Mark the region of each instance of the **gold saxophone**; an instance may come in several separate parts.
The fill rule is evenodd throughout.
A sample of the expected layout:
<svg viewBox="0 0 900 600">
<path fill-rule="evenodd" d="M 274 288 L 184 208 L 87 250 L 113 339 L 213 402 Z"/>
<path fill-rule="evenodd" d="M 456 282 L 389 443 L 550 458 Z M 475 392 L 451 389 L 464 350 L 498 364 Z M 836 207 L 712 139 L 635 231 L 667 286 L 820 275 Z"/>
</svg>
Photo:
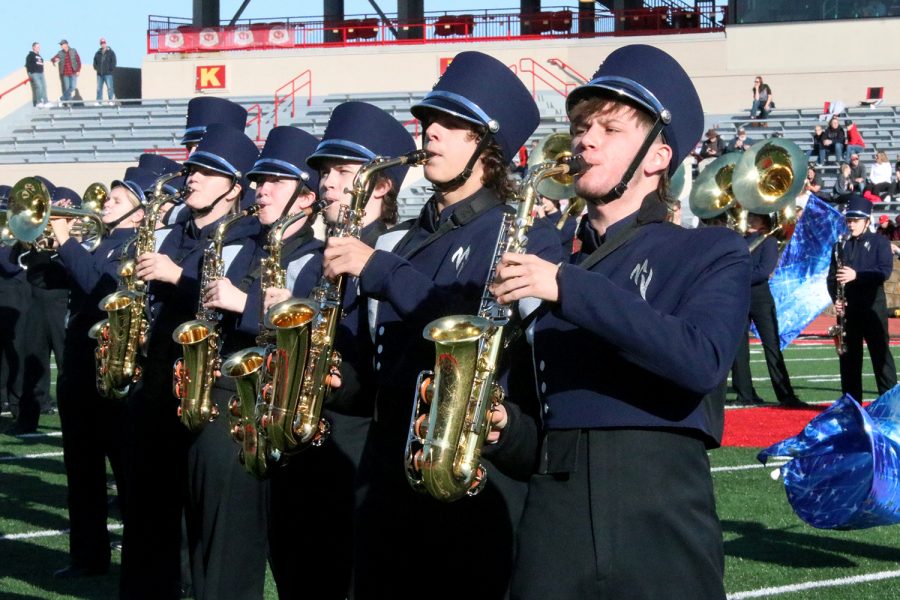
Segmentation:
<svg viewBox="0 0 900 600">
<path fill-rule="evenodd" d="M 836 323 L 828 329 L 828 333 L 833 339 L 835 346 L 836 353 L 840 356 L 844 355 L 847 351 L 845 336 L 846 306 L 845 304 L 843 314 L 836 315 Z M 844 267 L 843 256 L 843 245 L 846 239 L 844 235 L 840 235 L 832 251 L 837 271 Z M 845 285 L 837 282 L 835 298 L 835 303 L 845 303 Z"/>
<path fill-rule="evenodd" d="M 228 416 L 232 438 L 241 445 L 240 459 L 247 472 L 259 478 L 266 477 L 271 463 L 280 460 L 279 452 L 273 449 L 264 431 L 272 411 L 274 380 L 285 380 L 289 383 L 301 378 L 306 352 L 298 350 L 304 342 L 308 345 L 308 325 L 315 312 L 307 301 L 296 301 L 296 306 L 291 302 L 274 317 L 275 341 L 267 325 L 264 311 L 260 318 L 260 335 L 256 338 L 257 346 L 244 349 L 229 356 L 222 366 L 222 375 L 236 379 L 237 393 L 230 399 Z M 300 219 L 311 217 L 323 207 L 324 203 L 318 203 L 296 214 L 283 217 L 273 224 L 268 235 L 267 256 L 262 259 L 260 282 L 263 300 L 269 288 L 286 288 L 286 269 L 281 265 L 283 237 L 288 228 Z M 288 369 L 300 362 L 300 371 L 292 372 Z M 282 415 L 287 412 L 282 408 L 277 414 Z"/>
<path fill-rule="evenodd" d="M 271 307 L 267 313 L 266 320 L 276 332 L 276 336 L 282 336 L 285 328 L 291 328 L 304 321 L 310 322 L 308 336 L 290 337 L 290 350 L 276 355 L 279 362 L 273 366 L 270 410 L 264 422 L 266 434 L 274 450 L 280 453 L 294 454 L 308 447 L 321 445 L 328 436 L 330 425 L 321 415 L 324 403 L 331 388 L 331 373 L 341 365 L 340 354 L 334 350 L 335 337 L 340 320 L 347 277 L 342 275 L 332 280 L 323 275 L 307 300 L 291 299 Z M 375 175 L 380 171 L 404 164 L 416 165 L 425 163 L 430 155 L 424 149 L 394 158 L 378 157 L 360 167 L 349 191 L 351 198 L 349 206 L 342 206 L 337 222 L 330 228 L 329 237 L 352 237 L 360 239 L 365 205 L 377 182 Z"/>
<path fill-rule="evenodd" d="M 215 309 L 204 309 L 202 299 L 204 290 L 211 282 L 225 277 L 225 264 L 222 256 L 225 236 L 229 228 L 242 218 L 256 214 L 260 208 L 257 204 L 225 218 L 218 226 L 209 244 L 205 250 L 202 265 L 200 289 L 196 319 L 180 324 L 172 334 L 172 339 L 183 346 L 183 357 L 177 360 L 173 367 L 173 393 L 180 402 L 178 414 L 183 425 L 193 432 L 198 432 L 209 422 L 218 417 L 218 409 L 211 399 L 212 386 L 221 363 L 219 354 L 221 313 Z"/>
<path fill-rule="evenodd" d="M 120 280 L 117 291 L 103 298 L 98 306 L 108 313 L 108 318 L 96 323 L 89 332 L 90 337 L 97 340 L 98 346 L 95 350 L 97 369 L 96 385 L 100 395 L 109 398 L 123 398 L 128 392 L 130 385 L 140 379 L 141 371 L 137 363 L 138 355 L 144 343 L 149 324 L 146 315 L 146 283 L 136 277 L 136 257 L 155 251 L 155 232 L 162 208 L 169 203 L 177 202 L 183 193 L 165 194 L 162 190 L 166 183 L 183 175 L 178 172 L 160 177 L 155 183 L 152 200 L 145 209 L 145 214 L 135 238 L 123 246 L 119 271 Z M 134 258 L 129 258 L 129 248 L 134 245 Z"/>
<path fill-rule="evenodd" d="M 511 308 L 499 305 L 490 292 L 501 257 L 507 252 L 524 253 L 527 241 L 526 235 L 533 222 L 532 213 L 538 197 L 537 185 L 546 178 L 577 174 L 585 165 L 579 156 L 564 156 L 557 160 L 538 164 L 529 171 L 516 196 L 518 207 L 515 217 L 506 215 L 500 229 L 490 270 L 477 315 L 457 315 L 444 317 L 431 322 L 424 329 L 423 336 L 436 344 L 436 362 L 434 371 L 422 371 L 417 381 L 405 455 L 407 480 L 414 489 L 446 502 L 478 494 L 486 482 L 486 471 L 480 460 L 482 446 L 489 429 L 491 408 L 503 401 L 503 391 L 495 382 L 498 361 L 503 344 L 503 335 L 512 313 Z"/>
</svg>

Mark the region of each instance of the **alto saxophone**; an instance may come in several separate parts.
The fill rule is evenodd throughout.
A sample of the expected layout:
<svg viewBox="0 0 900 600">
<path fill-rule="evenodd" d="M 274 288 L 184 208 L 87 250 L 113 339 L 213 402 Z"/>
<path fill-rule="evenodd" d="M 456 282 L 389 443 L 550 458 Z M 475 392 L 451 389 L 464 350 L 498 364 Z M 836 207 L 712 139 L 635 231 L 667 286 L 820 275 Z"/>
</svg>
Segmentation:
<svg viewBox="0 0 900 600">
<path fill-rule="evenodd" d="M 140 380 L 141 370 L 137 363 L 139 353 L 144 344 L 149 325 L 146 316 L 146 282 L 137 278 L 135 257 L 155 251 L 155 231 L 164 205 L 178 201 L 183 193 L 165 194 L 162 190 L 166 183 L 183 175 L 178 172 L 160 177 L 154 184 L 153 198 L 145 209 L 145 215 L 138 229 L 137 236 L 122 247 L 119 271 L 120 280 L 117 291 L 104 297 L 99 304 L 100 309 L 108 312 L 108 318 L 93 325 L 88 335 L 99 342 L 95 352 L 97 368 L 96 384 L 100 395 L 109 398 L 122 398 L 127 394 L 131 384 Z M 129 248 L 134 245 L 134 258 L 129 258 Z"/>
<path fill-rule="evenodd" d="M 178 415 L 183 425 L 193 432 L 198 432 L 218 415 L 218 409 L 211 399 L 212 386 L 221 363 L 219 353 L 221 312 L 203 307 L 203 292 L 209 284 L 225 276 L 223 253 L 225 235 L 232 225 L 244 217 L 254 215 L 259 209 L 259 205 L 254 205 L 238 213 L 225 218 L 218 226 L 209 244 L 205 250 L 202 265 L 200 288 L 200 296 L 195 320 L 186 322 L 177 327 L 172 334 L 172 339 L 183 346 L 183 357 L 176 360 L 173 369 L 173 393 L 180 402 Z"/>
<path fill-rule="evenodd" d="M 844 304 L 842 313 L 836 315 L 836 323 L 828 329 L 828 335 L 832 337 L 835 345 L 835 349 L 838 356 L 844 355 L 847 351 L 845 336 L 846 307 L 845 302 L 845 285 L 838 281 L 835 297 L 835 303 L 839 303 Z M 843 246 L 846 239 L 844 235 L 841 235 L 834 247 L 833 254 L 837 272 L 844 266 L 843 255 Z"/>
<path fill-rule="evenodd" d="M 297 300 L 297 306 L 291 304 L 274 317 L 275 338 L 274 343 L 263 312 L 260 317 L 260 335 L 256 338 L 257 346 L 245 349 L 230 355 L 222 365 L 222 374 L 236 380 L 237 393 L 230 399 L 228 416 L 232 438 L 241 445 L 240 461 L 249 473 L 259 478 L 267 477 L 270 462 L 278 462 L 280 453 L 272 447 L 265 432 L 272 410 L 274 381 L 286 379 L 290 382 L 301 378 L 306 352 L 300 349 L 304 342 L 308 345 L 308 325 L 314 315 L 313 308 Z M 273 224 L 269 232 L 266 249 L 268 256 L 262 259 L 260 283 L 263 299 L 269 288 L 286 288 L 286 269 L 281 266 L 283 237 L 287 229 L 300 219 L 310 217 L 323 208 L 324 203 L 319 202 L 296 214 L 283 217 Z M 290 366 L 300 364 L 300 370 L 292 373 Z M 278 414 L 286 414 L 283 406 Z"/>
<path fill-rule="evenodd" d="M 289 354 L 286 369 L 275 368 L 272 379 L 272 400 L 265 424 L 266 434 L 274 449 L 282 453 L 294 454 L 308 447 L 321 445 L 329 434 L 330 425 L 321 415 L 325 400 L 331 389 L 331 374 L 341 363 L 340 354 L 333 349 L 342 309 L 347 277 L 342 275 L 331 280 L 323 275 L 313 290 L 309 301 L 291 299 L 271 307 L 267 313 L 266 322 L 279 332 L 281 328 L 278 322 L 283 321 L 288 325 L 304 319 L 311 321 L 308 340 L 298 341 Z M 375 177 L 378 172 L 400 165 L 416 165 L 425 163 L 430 155 L 424 149 L 394 158 L 377 157 L 359 168 L 349 191 L 351 198 L 349 206 L 342 206 L 337 222 L 330 228 L 329 237 L 352 237 L 358 239 L 361 233 L 365 205 L 377 182 Z M 284 414 L 279 413 L 284 405 Z M 296 356 L 298 361 L 290 362 Z"/>
<path fill-rule="evenodd" d="M 524 253 L 527 241 L 526 235 L 533 223 L 532 213 L 538 197 L 537 184 L 549 177 L 576 174 L 585 166 L 580 156 L 566 156 L 558 160 L 540 163 L 529 171 L 517 194 L 518 208 L 515 217 L 505 215 L 497 240 L 490 273 L 486 282 L 477 316 L 469 315 L 447 316 L 431 322 L 424 329 L 423 336 L 436 344 L 436 362 L 434 370 L 421 372 L 417 381 L 405 454 L 406 476 L 413 489 L 426 493 L 439 500 L 448 502 L 479 493 L 486 482 L 486 471 L 480 460 L 482 446 L 489 430 L 491 409 L 503 401 L 504 393 L 495 381 L 504 330 L 512 314 L 511 308 L 500 305 L 490 293 L 501 258 L 505 252 Z"/>
</svg>

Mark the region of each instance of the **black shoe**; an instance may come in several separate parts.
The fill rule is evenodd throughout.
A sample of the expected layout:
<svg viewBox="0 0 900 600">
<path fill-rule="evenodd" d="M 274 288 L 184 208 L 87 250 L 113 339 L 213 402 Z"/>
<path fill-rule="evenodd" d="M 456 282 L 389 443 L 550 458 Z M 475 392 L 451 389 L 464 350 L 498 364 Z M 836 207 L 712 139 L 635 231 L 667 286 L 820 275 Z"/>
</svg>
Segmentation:
<svg viewBox="0 0 900 600">
<path fill-rule="evenodd" d="M 93 568 L 73 566 L 68 566 L 68 567 L 58 570 L 53 573 L 54 578 L 65 579 L 98 576 L 106 575 L 108 572 L 108 567 L 104 568 Z"/>
<path fill-rule="evenodd" d="M 18 425 L 20 424 L 15 424 L 3 432 L 7 435 L 14 436 L 24 435 L 23 434 L 35 433 L 37 429 L 35 428 L 28 428 Z"/>
<path fill-rule="evenodd" d="M 811 408 L 811 405 L 807 403 L 802 401 L 796 397 L 792 397 L 779 402 L 779 406 L 787 408 Z"/>
</svg>

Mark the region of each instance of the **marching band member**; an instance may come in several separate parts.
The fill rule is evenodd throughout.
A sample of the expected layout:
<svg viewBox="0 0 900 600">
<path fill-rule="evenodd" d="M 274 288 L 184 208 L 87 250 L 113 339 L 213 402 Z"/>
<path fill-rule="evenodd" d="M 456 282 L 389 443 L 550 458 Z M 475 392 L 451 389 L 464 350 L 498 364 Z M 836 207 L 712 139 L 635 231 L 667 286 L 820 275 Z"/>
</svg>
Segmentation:
<svg viewBox="0 0 900 600">
<path fill-rule="evenodd" d="M 448 574 L 469 570 L 473 551 L 490 558 L 492 568 L 477 582 L 479 598 L 501 598 L 506 594 L 512 558 L 513 531 L 523 499 L 521 485 L 491 470 L 486 487 L 478 496 L 446 504 L 412 490 L 406 479 L 403 457 L 417 374 L 434 366 L 434 345 L 421 337 L 424 326 L 435 318 L 452 314 L 475 314 L 491 268 L 506 201 L 512 197 L 509 163 L 539 123 L 539 112 L 528 90 L 504 63 L 477 51 L 458 54 L 430 93 L 411 110 L 424 126 L 424 148 L 433 154 L 423 169 L 436 190 L 418 216 L 379 238 L 378 248 L 393 246 L 393 253 L 347 238 L 329 238 L 325 252 L 325 275 L 348 274 L 359 278 L 360 294 L 378 302 L 370 327 L 374 335 L 375 413 L 362 465 L 366 494 L 359 515 L 355 553 L 355 598 L 411 597 L 418 594 L 413 567 L 424 560 Z M 536 226 L 529 235 L 528 252 L 540 252 L 558 262 L 561 246 L 556 231 Z M 469 577 L 440 577 L 440 597 L 469 596 L 473 583 Z"/>
<path fill-rule="evenodd" d="M 11 408 L 16 416 L 16 424 L 6 432 L 14 435 L 36 431 L 41 413 L 54 413 L 54 408 L 50 391 L 50 354 L 53 353 L 58 373 L 62 370 L 65 323 L 69 293 L 67 276 L 55 248 L 43 250 L 30 249 L 19 243 L 14 246 L 9 256 L 12 265 L 21 265 L 25 270 L 25 278 L 31 289 L 24 318 L 24 331 L 29 332 L 22 339 L 18 349 L 21 354 L 21 375 L 15 378 L 16 388 L 10 402 Z M 80 206 L 81 200 L 79 195 L 68 188 L 55 186 L 43 177 L 38 176 L 50 193 L 53 205 Z"/>
<path fill-rule="evenodd" d="M 209 239 L 222 219 L 236 210 L 247 187 L 245 176 L 259 155 L 256 146 L 242 131 L 223 124 L 213 124 L 208 127 L 196 150 L 184 165 L 188 167 L 186 205 L 191 211 L 190 219 L 178 220 L 158 243 L 158 251 L 142 254 L 137 261 L 137 278 L 150 282 L 151 304 L 151 323 L 142 379 L 131 391 L 126 406 L 129 442 L 126 466 L 127 498 L 123 538 L 121 596 L 128 598 L 177 598 L 181 595 L 180 570 L 180 542 L 182 509 L 187 479 L 187 451 L 193 439 L 177 418 L 178 402 L 172 394 L 172 365 L 182 350 L 172 339 L 172 333 L 177 326 L 194 318 L 199 298 L 202 258 Z M 232 228 L 230 239 L 256 234 L 258 221 L 248 218 L 243 226 Z M 197 531 L 189 527 L 189 543 L 196 541 Z"/>
<path fill-rule="evenodd" d="M 631 45 L 611 52 L 590 82 L 572 91 L 567 99 L 575 153 L 582 154 L 588 168 L 576 177 L 576 192 L 588 201 L 589 213 L 581 250 L 571 264 L 549 262 L 531 255 L 505 254 L 494 294 L 504 304 L 530 295 L 545 301 L 533 331 L 534 360 L 542 406 L 543 439 L 538 473 L 530 478 L 527 502 L 520 529 L 512 588 L 512 598 L 724 598 L 722 536 L 715 506 L 707 449 L 719 445 L 723 424 L 722 388 L 747 320 L 750 269 L 746 244 L 733 232 L 718 227 L 688 230 L 666 223 L 666 182 L 699 138 L 704 123 L 701 102 L 687 74 L 671 56 L 651 46 Z M 512 436 L 529 430 L 521 419 L 500 434 Z M 589 368 L 575 369 L 563 357 L 585 356 Z"/>
<path fill-rule="evenodd" d="M 769 233 L 773 227 L 770 215 L 750 213 L 747 218 L 747 234 L 745 238 L 749 246 L 757 245 L 751 252 L 750 311 L 749 318 L 756 326 L 763 348 L 769 376 L 779 405 L 786 407 L 803 407 L 807 404 L 798 399 L 795 395 L 780 347 L 779 329 L 775 303 L 769 287 L 769 279 L 777 266 L 778 258 L 778 242 Z M 753 385 L 750 364 L 749 340 L 747 336 L 743 336 L 732 370 L 732 383 L 737 395 L 738 402 L 742 404 L 760 404 L 765 403 L 757 394 Z"/>
<path fill-rule="evenodd" d="M 64 345 L 64 358 L 57 382 L 57 398 L 61 423 L 68 490 L 70 565 L 56 572 L 55 576 L 68 578 L 107 573 L 110 561 L 110 542 L 107 527 L 108 508 L 106 462 L 109 457 L 120 496 L 125 497 L 125 487 L 122 475 L 122 402 L 105 398 L 98 393 L 95 383 L 96 369 L 88 332 L 96 322 L 107 316 L 98 304 L 106 295 L 116 290 L 122 247 L 134 237 L 136 227 L 143 217 L 144 189 L 154 181 L 155 174 L 133 166 L 127 170 L 123 179 L 112 182 L 111 190 L 102 208 L 101 219 L 109 231 L 94 251 L 90 252 L 69 233 L 75 220 L 51 217 L 50 224 L 57 242 L 59 256 L 70 280 L 69 315 Z"/>
<path fill-rule="evenodd" d="M 366 304 L 358 297 L 356 280 L 347 283 L 342 315 L 334 344 L 342 359 L 340 387 L 329 394 L 323 414 L 330 424 L 332 432 L 321 447 L 309 449 L 291 458 L 287 465 L 273 473 L 271 484 L 272 506 L 270 536 L 270 561 L 281 599 L 301 597 L 344 599 L 350 591 L 353 561 L 353 529 L 357 499 L 357 475 L 371 417 L 372 403 L 371 341 L 366 325 Z M 361 102 L 345 102 L 334 109 L 321 141 L 305 162 L 317 172 L 320 198 L 328 204 L 324 213 L 327 224 L 335 224 L 341 207 L 350 204 L 349 190 L 361 165 L 378 156 L 392 157 L 415 151 L 415 143 L 402 124 L 380 108 Z M 399 166 L 378 174 L 373 192 L 366 205 L 361 238 L 371 244 L 397 217 L 396 195 L 409 167 Z M 328 532 L 317 540 L 318 551 L 312 555 L 295 541 L 309 532 L 309 524 L 292 517 L 298 513 L 318 515 Z M 267 305 L 286 298 L 286 290 L 269 290 Z M 298 560 L 320 575 L 310 580 L 306 570 L 297 570 Z M 295 287 L 294 296 L 302 296 Z M 311 487 L 309 482 L 322 482 Z M 321 275 L 321 261 L 317 266 Z"/>
<path fill-rule="evenodd" d="M 29 305 L 30 289 L 26 280 L 24 270 L 16 263 L 9 259 L 13 248 L 5 243 L 0 246 L 0 412 L 5 412 L 11 408 L 10 401 L 15 393 L 17 377 L 21 376 L 22 360 L 21 353 L 24 328 L 24 309 Z M 11 188 L 7 185 L 0 185 L 0 213 L 6 213 L 8 197 Z M 14 420 L 18 414 L 12 414 Z"/>
<path fill-rule="evenodd" d="M 897 384 L 897 371 L 889 345 L 888 314 L 883 283 L 890 277 L 893 267 L 891 244 L 886 238 L 869 230 L 872 202 L 853 193 L 848 200 L 845 216 L 850 238 L 839 241 L 840 247 L 833 252 L 827 283 L 836 313 L 845 317 L 844 338 L 847 350 L 839 359 L 842 392 L 850 395 L 858 402 L 863 402 L 862 367 L 863 353 L 861 341 L 865 340 L 871 359 L 879 397 Z M 836 301 L 837 286 L 844 286 L 844 303 Z M 837 269 L 836 252 L 842 256 L 843 267 Z"/>
<path fill-rule="evenodd" d="M 228 401 L 235 390 L 232 378 L 221 377 L 216 382 L 212 395 L 222 415 L 204 428 L 191 449 L 191 463 L 188 523 L 199 517 L 199 539 L 191 543 L 194 590 L 197 598 L 219 598 L 250 599 L 262 597 L 265 578 L 269 484 L 246 474 L 238 459 L 239 446 L 231 441 L 225 416 Z M 222 357 L 255 344 L 254 339 L 259 333 L 263 302 L 260 284 L 260 266 L 268 241 L 268 229 L 281 218 L 309 208 L 315 203 L 318 174 L 306 165 L 306 159 L 315 149 L 319 140 L 300 129 L 284 126 L 273 129 L 259 158 L 246 177 L 256 184 L 256 201 L 260 208 L 258 218 L 264 229 L 256 236 L 245 241 L 223 279 L 213 281 L 204 291 L 204 307 L 224 310 Z M 288 285 L 295 295 L 307 296 L 321 273 L 322 242 L 314 238 L 310 218 L 298 220 L 288 227 L 282 240 L 281 257 Z M 281 500 L 288 512 L 280 520 L 272 519 L 271 538 L 296 547 L 299 537 L 281 540 L 283 531 L 298 527 L 307 532 L 310 524 L 298 516 L 306 495 L 317 493 L 307 478 L 296 495 Z M 287 570 L 309 581 L 309 571 L 305 568 L 298 571 L 296 562 L 278 563 L 276 547 L 272 546 L 270 559 L 281 596 L 286 597 L 281 584 Z M 272 466 L 273 484 L 283 476 L 286 468 Z M 337 559 L 320 547 L 315 553 L 327 561 Z"/>
</svg>

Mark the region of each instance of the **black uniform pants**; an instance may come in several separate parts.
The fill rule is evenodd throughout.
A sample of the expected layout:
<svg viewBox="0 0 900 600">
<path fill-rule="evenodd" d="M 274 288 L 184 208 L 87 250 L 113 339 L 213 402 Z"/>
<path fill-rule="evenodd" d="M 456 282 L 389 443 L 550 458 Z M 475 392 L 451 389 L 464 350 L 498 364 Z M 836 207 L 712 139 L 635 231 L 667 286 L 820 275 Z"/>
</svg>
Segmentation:
<svg viewBox="0 0 900 600">
<path fill-rule="evenodd" d="M 213 386 L 212 400 L 219 408 L 220 416 L 203 427 L 199 433 L 192 433 L 187 455 L 188 494 L 185 513 L 194 597 L 198 600 L 257 600 L 263 597 L 267 554 L 267 522 L 268 482 L 259 480 L 245 471 L 238 458 L 240 447 L 230 436 L 227 417 L 227 403 L 234 391 L 231 380 L 223 378 Z M 294 541 L 309 553 L 320 553 L 314 538 L 302 536 Z M 308 526 L 322 526 L 314 517 L 307 521 L 300 512 L 290 516 Z M 318 576 L 300 564 L 294 564 L 293 568 L 308 578 Z"/>
<path fill-rule="evenodd" d="M 187 432 L 177 417 L 178 403 L 171 392 L 171 370 L 158 372 L 162 366 L 157 366 L 145 373 L 146 381 L 137 384 L 125 403 L 125 475 L 126 487 L 120 596 L 124 600 L 144 599 L 151 600 L 178 599 L 181 595 L 181 564 L 182 520 L 187 478 Z"/>
<path fill-rule="evenodd" d="M 780 347 L 779 330 L 775 304 L 767 283 L 751 287 L 751 298 L 749 320 L 755 324 L 762 344 L 767 368 L 777 401 L 781 403 L 789 402 L 794 399 L 795 395 Z M 732 369 L 732 383 L 739 401 L 749 402 L 758 397 L 752 382 L 750 363 L 749 338 L 744 336 L 738 350 Z"/>
<path fill-rule="evenodd" d="M 308 448 L 288 460 L 284 466 L 274 467 L 271 472 L 271 515 L 269 536 L 270 564 L 281 599 L 307 598 L 344 600 L 350 591 L 353 560 L 353 527 L 357 505 L 357 473 L 370 422 L 368 417 L 343 415 L 326 411 L 325 416 L 331 424 L 331 435 L 321 447 Z M 313 540 L 317 551 L 313 552 L 299 540 Z"/>
<path fill-rule="evenodd" d="M 716 511 L 707 453 L 702 441 L 664 430 L 620 430 L 550 431 L 545 438 L 540 472 L 530 479 L 524 516 L 519 526 L 516 561 L 510 597 L 516 600 L 552 598 L 556 600 L 610 599 L 657 600 L 663 598 L 701 600 L 724 599 L 724 560 L 722 534 Z"/>
<path fill-rule="evenodd" d="M 107 529 L 108 508 L 106 459 L 108 458 L 115 477 L 120 498 L 125 495 L 122 461 L 123 429 L 123 401 L 103 398 L 96 390 L 92 342 L 84 332 L 72 330 L 67 339 L 63 368 L 58 379 L 57 396 L 63 436 L 63 446 L 68 488 L 67 498 L 70 523 L 70 561 L 73 566 L 102 570 L 108 568 L 110 557 L 109 537 Z"/>
<path fill-rule="evenodd" d="M 842 391 L 850 395 L 860 403 L 863 399 L 862 370 L 863 351 L 862 344 L 864 339 L 870 355 L 879 396 L 897 384 L 897 372 L 890 349 L 886 306 L 881 306 L 865 308 L 858 311 L 848 311 L 845 323 L 845 341 L 848 351 L 839 359 Z"/>
<path fill-rule="evenodd" d="M 16 278 L 0 278 L 0 404 L 4 407 L 9 406 L 16 389 L 21 389 L 21 385 L 18 380 L 22 373 L 25 321 L 25 309 L 30 303 L 30 286 L 24 279 Z"/>
<path fill-rule="evenodd" d="M 407 393 L 393 405 L 402 408 L 390 418 L 382 414 L 383 422 L 373 422 L 363 458 L 361 477 L 367 490 L 358 516 L 354 582 L 355 600 L 385 599 L 419 599 L 426 596 L 432 600 L 477 597 L 484 600 L 499 600 L 507 596 L 512 565 L 515 529 L 523 506 L 525 484 L 506 477 L 491 465 L 486 464 L 488 478 L 484 489 L 476 496 L 445 503 L 413 490 L 405 479 L 404 450 L 411 407 Z"/>
<path fill-rule="evenodd" d="M 65 289 L 46 289 L 30 285 L 31 291 L 30 303 L 27 309 L 21 350 L 24 356 L 22 378 L 17 378 L 18 388 L 10 401 L 11 409 L 18 414 L 17 423 L 20 430 L 32 431 L 37 428 L 41 411 L 50 410 L 53 406 L 50 390 L 51 377 L 50 362 L 50 352 L 54 354 L 58 374 L 62 369 L 65 334 L 65 324 L 69 291 Z"/>
</svg>

